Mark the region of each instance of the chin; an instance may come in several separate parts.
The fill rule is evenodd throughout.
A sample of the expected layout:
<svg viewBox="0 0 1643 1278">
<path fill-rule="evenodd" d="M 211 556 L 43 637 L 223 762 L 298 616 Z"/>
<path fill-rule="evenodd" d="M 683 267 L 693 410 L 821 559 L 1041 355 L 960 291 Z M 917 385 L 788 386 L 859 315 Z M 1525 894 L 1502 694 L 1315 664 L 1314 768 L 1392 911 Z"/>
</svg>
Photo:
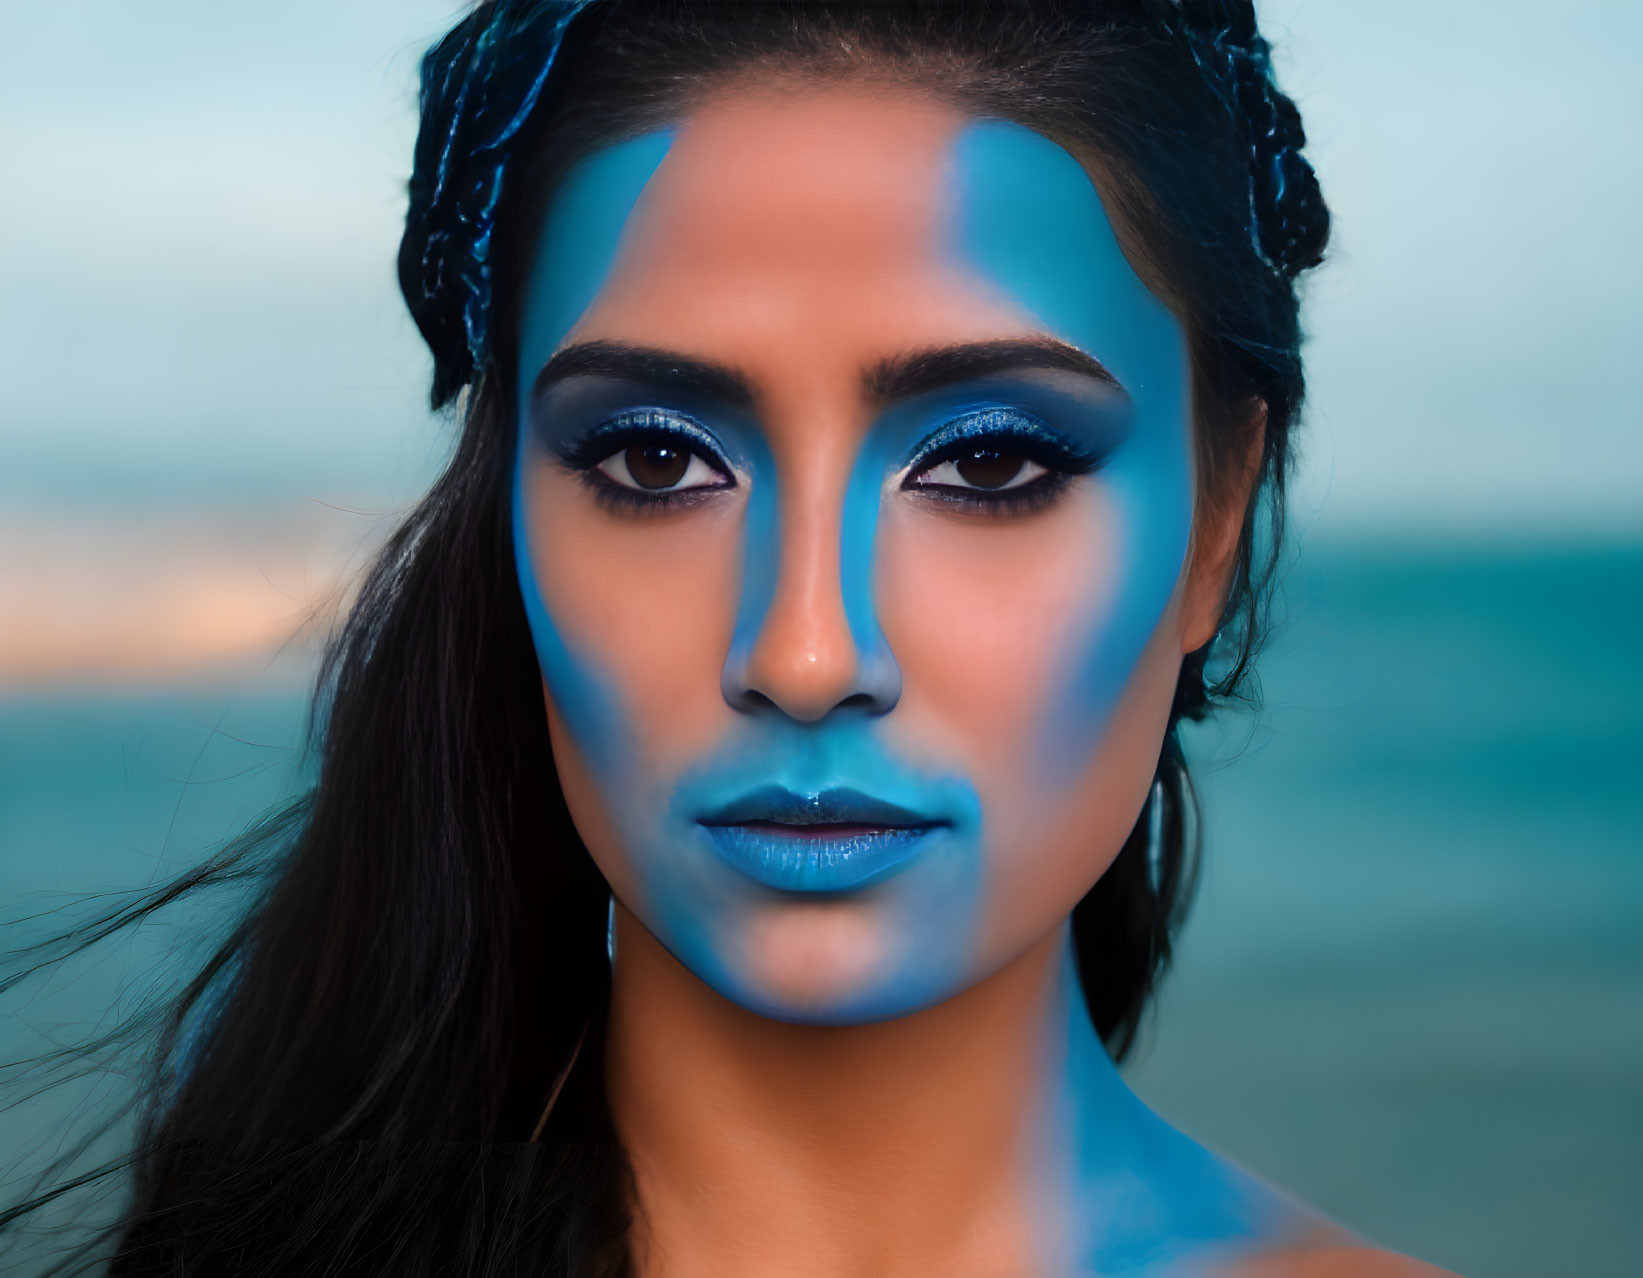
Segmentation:
<svg viewBox="0 0 1643 1278">
<path fill-rule="evenodd" d="M 964 980 L 951 964 L 920 960 L 898 936 L 892 913 L 884 903 L 860 896 L 767 901 L 720 922 L 699 946 L 669 947 L 687 968 L 725 998 L 747 1010 L 772 1019 L 802 1024 L 851 1025 L 891 1019 L 923 1009 L 955 992 Z"/>
</svg>

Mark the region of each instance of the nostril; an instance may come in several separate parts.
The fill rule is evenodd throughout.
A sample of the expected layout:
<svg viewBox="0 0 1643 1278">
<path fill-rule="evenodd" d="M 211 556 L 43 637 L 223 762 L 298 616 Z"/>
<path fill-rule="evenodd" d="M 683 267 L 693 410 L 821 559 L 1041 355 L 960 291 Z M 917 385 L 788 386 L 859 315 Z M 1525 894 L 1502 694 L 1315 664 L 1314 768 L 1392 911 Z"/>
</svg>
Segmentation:
<svg viewBox="0 0 1643 1278">
<path fill-rule="evenodd" d="M 745 687 L 737 692 L 735 699 L 737 708 L 749 711 L 759 711 L 775 709 L 777 705 L 772 698 L 755 688 Z"/>
<path fill-rule="evenodd" d="M 738 712 L 759 715 L 769 712 L 805 722 L 814 722 L 840 710 L 876 717 L 889 711 L 899 699 L 900 677 L 892 659 L 852 663 L 853 673 L 839 678 L 814 678 L 755 669 L 752 661 L 728 660 L 720 683 L 726 702 Z"/>
</svg>

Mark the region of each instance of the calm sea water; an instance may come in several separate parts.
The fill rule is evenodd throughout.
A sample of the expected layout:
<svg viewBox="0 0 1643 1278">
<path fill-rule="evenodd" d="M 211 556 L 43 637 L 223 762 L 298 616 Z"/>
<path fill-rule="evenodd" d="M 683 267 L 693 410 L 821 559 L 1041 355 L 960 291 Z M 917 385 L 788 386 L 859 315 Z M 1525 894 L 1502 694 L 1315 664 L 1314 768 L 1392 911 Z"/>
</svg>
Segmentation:
<svg viewBox="0 0 1643 1278">
<path fill-rule="evenodd" d="M 1182 1126 L 1376 1239 L 1478 1278 L 1615 1278 L 1636 1273 L 1643 1250 L 1643 699 L 1643 546 L 1424 549 L 1338 545 L 1309 548 L 1285 589 L 1288 623 L 1261 664 L 1266 708 L 1194 735 L 1208 818 L 1203 889 L 1133 1079 L 1139 1090 Z M 294 785 L 302 699 L 288 689 L 252 688 L 18 698 L 0 701 L 0 896 L 15 914 L 166 876 L 233 831 Z M 150 928 L 100 963 L 76 965 L 3 1005 L 0 1047 L 28 1050 L 104 1021 L 121 990 L 173 980 L 198 927 Z M 103 1092 L 84 1090 L 29 1103 L 0 1117 L 0 1163 L 54 1148 L 66 1118 L 93 1112 Z"/>
</svg>

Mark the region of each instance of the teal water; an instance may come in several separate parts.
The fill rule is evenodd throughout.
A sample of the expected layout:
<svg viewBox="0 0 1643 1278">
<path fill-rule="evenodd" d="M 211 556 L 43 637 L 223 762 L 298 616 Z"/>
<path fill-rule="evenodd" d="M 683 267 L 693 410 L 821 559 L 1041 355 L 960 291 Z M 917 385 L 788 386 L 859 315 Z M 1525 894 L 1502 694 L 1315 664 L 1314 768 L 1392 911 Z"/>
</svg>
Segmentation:
<svg viewBox="0 0 1643 1278">
<path fill-rule="evenodd" d="M 1287 579 L 1284 628 L 1261 663 L 1266 709 L 1197 732 L 1190 743 L 1205 791 L 1207 843 L 1203 888 L 1132 1081 L 1174 1121 L 1373 1238 L 1477 1278 L 1621 1278 L 1643 1249 L 1643 848 L 1643 546 L 1535 548 L 1314 545 Z M 253 687 L 139 694 L 20 696 L 0 700 L 0 898 L 8 919 L 105 890 L 164 879 L 234 831 L 296 783 L 303 699 L 288 689 Z M 0 1051 L 32 1051 L 105 1022 L 117 999 L 173 979 L 212 930 L 205 915 L 145 932 L 0 1003 Z M 107 1094 L 88 1086 L 0 1113 L 0 1164 L 40 1159 Z"/>
<path fill-rule="evenodd" d="M 1636 1274 L 1643 1245 L 1643 845 L 1643 677 L 1643 553 L 1636 549 L 1426 551 L 1317 548 L 1286 590 L 1291 623 L 1261 666 L 1268 711 L 1199 735 L 1197 755 L 1221 763 L 1201 773 L 1208 815 L 1204 887 L 1158 1013 L 1154 1049 L 1133 1074 L 1139 1089 L 1181 1124 L 1376 1239 L 1478 1278 Z"/>
</svg>

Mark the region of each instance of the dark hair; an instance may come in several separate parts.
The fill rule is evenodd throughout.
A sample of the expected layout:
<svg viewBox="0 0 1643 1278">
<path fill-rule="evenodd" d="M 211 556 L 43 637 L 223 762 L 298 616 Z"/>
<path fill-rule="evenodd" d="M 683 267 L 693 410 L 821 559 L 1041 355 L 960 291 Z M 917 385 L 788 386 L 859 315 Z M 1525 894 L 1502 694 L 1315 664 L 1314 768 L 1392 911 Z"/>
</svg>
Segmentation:
<svg viewBox="0 0 1643 1278">
<path fill-rule="evenodd" d="M 1120 854 L 1074 911 L 1074 937 L 1093 1022 L 1116 1059 L 1128 1053 L 1190 894 L 1196 860 L 1194 803 L 1175 728 L 1241 688 L 1256 646 L 1280 536 L 1290 432 L 1303 392 L 1294 279 L 1320 258 L 1329 227 L 1294 105 L 1277 90 L 1249 0 L 923 0 L 898 4 L 601 0 L 584 8 L 538 0 L 496 0 L 473 11 L 424 58 L 421 126 L 399 272 L 409 306 L 434 355 L 436 406 L 464 392 L 461 437 L 442 476 L 384 549 L 326 657 L 315 705 L 318 782 L 300 800 L 177 884 L 93 923 L 92 941 L 202 885 L 248 874 L 266 856 L 267 888 L 206 967 L 164 1014 L 141 1133 L 128 1159 L 136 1184 L 114 1241 L 113 1274 L 468 1273 L 618 1274 L 625 1269 L 630 1184 L 604 1105 L 598 1063 L 610 976 L 604 941 L 608 891 L 570 824 L 555 778 L 535 657 L 516 587 L 509 528 L 514 312 L 534 230 L 558 180 L 579 156 L 687 111 L 694 94 L 742 68 L 899 77 L 984 116 L 1012 119 L 1063 143 L 1090 167 L 1131 262 L 1180 319 L 1189 339 L 1205 501 L 1226 489 L 1261 404 L 1266 430 L 1212 675 L 1208 648 L 1185 659 L 1153 790 Z M 2 1230 L 62 1191 L 57 1188 L 0 1217 Z M 541 1142 L 529 1142 L 550 1090 L 558 1095 Z"/>
</svg>

